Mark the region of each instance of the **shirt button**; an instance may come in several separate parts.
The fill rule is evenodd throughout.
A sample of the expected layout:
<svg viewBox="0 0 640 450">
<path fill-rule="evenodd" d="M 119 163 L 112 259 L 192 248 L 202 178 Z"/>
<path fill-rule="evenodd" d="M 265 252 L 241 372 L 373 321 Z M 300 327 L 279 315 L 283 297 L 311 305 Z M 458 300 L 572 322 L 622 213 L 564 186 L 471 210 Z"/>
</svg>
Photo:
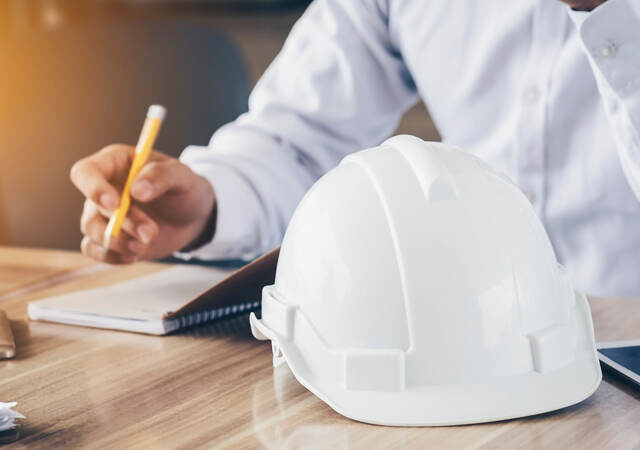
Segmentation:
<svg viewBox="0 0 640 450">
<path fill-rule="evenodd" d="M 537 87 L 533 86 L 529 86 L 531 87 L 526 88 L 524 92 L 523 97 L 525 102 L 531 104 L 535 103 L 540 99 L 541 95 L 540 91 Z"/>
<path fill-rule="evenodd" d="M 612 42 L 607 42 L 599 47 L 597 50 L 597 55 L 603 58 L 605 58 L 614 57 L 617 51 L 616 45 Z"/>
</svg>

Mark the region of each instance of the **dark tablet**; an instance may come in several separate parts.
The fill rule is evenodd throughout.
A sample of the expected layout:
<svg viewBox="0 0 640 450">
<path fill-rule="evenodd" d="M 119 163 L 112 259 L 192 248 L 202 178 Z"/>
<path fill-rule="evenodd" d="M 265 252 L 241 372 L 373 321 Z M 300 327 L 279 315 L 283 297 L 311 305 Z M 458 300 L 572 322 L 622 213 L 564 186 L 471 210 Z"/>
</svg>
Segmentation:
<svg viewBox="0 0 640 450">
<path fill-rule="evenodd" d="M 640 340 L 627 341 L 605 342 L 597 344 L 598 350 L 598 356 L 601 362 L 633 383 L 636 387 L 640 388 Z"/>
</svg>

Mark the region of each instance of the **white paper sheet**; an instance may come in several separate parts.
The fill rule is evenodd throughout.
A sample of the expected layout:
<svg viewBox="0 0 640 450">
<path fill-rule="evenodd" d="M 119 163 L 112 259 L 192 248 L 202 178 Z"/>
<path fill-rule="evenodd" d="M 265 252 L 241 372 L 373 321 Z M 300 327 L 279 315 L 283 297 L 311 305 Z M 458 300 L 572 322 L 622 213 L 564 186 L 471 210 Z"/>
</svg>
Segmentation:
<svg viewBox="0 0 640 450">
<path fill-rule="evenodd" d="M 6 431 L 15 427 L 15 419 L 24 419 L 25 417 L 19 413 L 11 409 L 16 406 L 17 402 L 6 403 L 0 402 L 0 432 Z"/>
<path fill-rule="evenodd" d="M 183 265 L 173 267 L 145 276 L 102 288 L 90 289 L 31 302 L 29 306 L 30 314 L 36 305 L 40 313 L 32 319 L 47 319 L 43 310 L 47 310 L 108 318 L 147 321 L 161 321 L 165 313 L 175 311 L 199 294 L 222 280 L 232 273 L 232 269 L 225 269 Z"/>
</svg>

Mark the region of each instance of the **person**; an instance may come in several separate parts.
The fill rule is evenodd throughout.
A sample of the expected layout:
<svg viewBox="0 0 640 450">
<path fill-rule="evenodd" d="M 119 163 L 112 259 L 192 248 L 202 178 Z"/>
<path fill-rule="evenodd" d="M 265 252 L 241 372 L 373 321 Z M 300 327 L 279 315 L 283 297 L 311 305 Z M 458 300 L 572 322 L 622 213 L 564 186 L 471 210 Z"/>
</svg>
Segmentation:
<svg viewBox="0 0 640 450">
<path fill-rule="evenodd" d="M 311 185 L 348 154 L 378 144 L 392 133 L 403 113 L 420 99 L 424 100 L 444 141 L 469 150 L 512 178 L 529 198 L 547 230 L 559 260 L 567 266 L 578 288 L 588 293 L 612 296 L 640 295 L 640 203 L 640 2 L 633 0 L 490 0 L 315 0 L 293 28 L 283 48 L 250 95 L 248 112 L 215 132 L 208 147 L 187 147 L 178 161 L 156 151 L 131 190 L 135 203 L 124 226 L 124 236 L 105 249 L 102 236 L 111 211 L 118 205 L 118 186 L 127 174 L 134 148 L 114 144 L 74 164 L 70 179 L 86 197 L 81 223 L 83 252 L 98 261 L 125 263 L 171 255 L 206 260 L 233 258 L 250 259 L 278 245 L 296 205 Z"/>
</svg>

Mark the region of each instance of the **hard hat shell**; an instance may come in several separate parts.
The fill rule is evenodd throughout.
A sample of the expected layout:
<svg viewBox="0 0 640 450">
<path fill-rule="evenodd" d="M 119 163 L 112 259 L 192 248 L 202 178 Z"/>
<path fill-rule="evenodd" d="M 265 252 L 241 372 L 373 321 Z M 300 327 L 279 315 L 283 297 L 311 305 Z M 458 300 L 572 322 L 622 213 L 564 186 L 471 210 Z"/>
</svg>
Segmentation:
<svg viewBox="0 0 640 450">
<path fill-rule="evenodd" d="M 424 141 L 410 136 L 395 136 L 378 147 L 350 155 L 314 185 L 300 203 L 291 220 L 282 243 L 274 285 L 263 288 L 262 317 L 250 316 L 255 337 L 272 340 L 275 364 L 285 359 L 298 381 L 341 414 L 360 421 L 388 425 L 440 425 L 485 422 L 542 413 L 575 404 L 593 394 L 602 377 L 597 360 L 590 311 L 585 296 L 574 291 L 565 271 L 557 262 L 547 234 L 526 197 L 514 184 L 472 155 L 445 144 Z"/>
</svg>

